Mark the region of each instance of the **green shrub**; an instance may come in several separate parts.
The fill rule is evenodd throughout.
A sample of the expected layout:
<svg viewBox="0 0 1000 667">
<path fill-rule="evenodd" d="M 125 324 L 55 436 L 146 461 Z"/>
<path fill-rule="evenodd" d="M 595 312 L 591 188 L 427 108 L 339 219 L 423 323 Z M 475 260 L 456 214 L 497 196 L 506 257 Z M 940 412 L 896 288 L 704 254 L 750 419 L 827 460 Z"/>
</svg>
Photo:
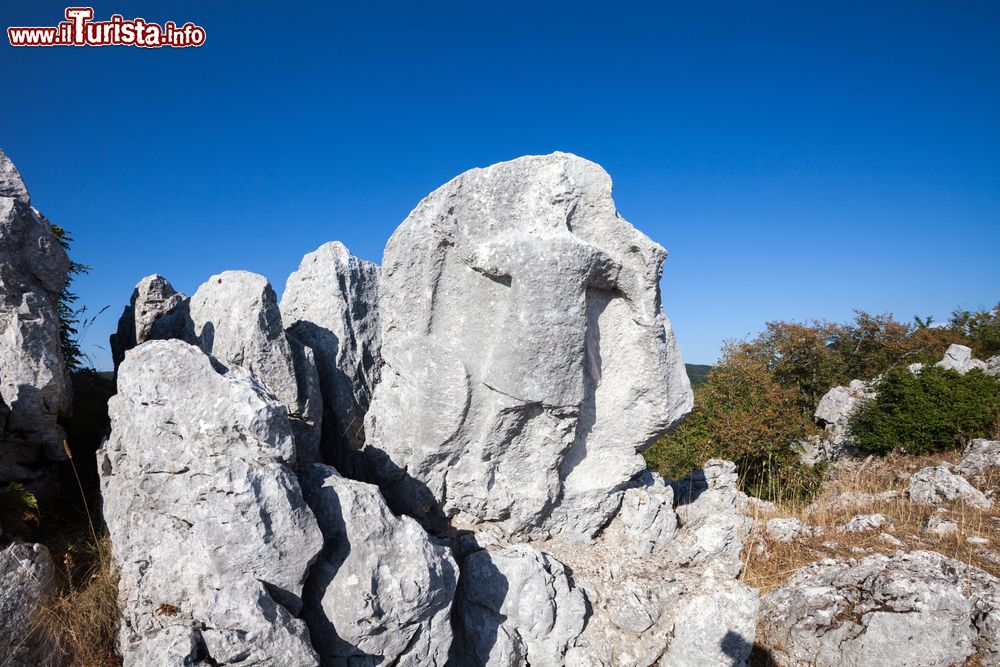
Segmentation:
<svg viewBox="0 0 1000 667">
<path fill-rule="evenodd" d="M 996 437 L 1000 428 L 1000 381 L 977 370 L 962 375 L 955 371 L 931 367 L 915 375 L 904 369 L 895 369 L 885 374 L 877 387 L 877 398 L 863 402 L 850 424 L 851 439 L 860 451 L 884 454 L 899 448 L 915 455 L 936 452 L 964 446 L 970 439 L 980 437 Z"/>
</svg>

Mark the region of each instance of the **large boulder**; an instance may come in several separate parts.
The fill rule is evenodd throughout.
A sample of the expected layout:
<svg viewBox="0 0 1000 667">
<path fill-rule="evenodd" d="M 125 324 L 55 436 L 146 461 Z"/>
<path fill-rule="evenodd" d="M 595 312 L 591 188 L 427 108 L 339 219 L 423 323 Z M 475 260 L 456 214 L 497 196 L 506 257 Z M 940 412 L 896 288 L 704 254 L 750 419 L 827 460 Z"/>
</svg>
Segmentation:
<svg viewBox="0 0 1000 667">
<path fill-rule="evenodd" d="M 0 550 L 0 657 L 0 662 L 7 667 L 37 667 L 41 665 L 55 665 L 59 663 L 47 643 L 47 639 L 38 621 L 37 614 L 56 592 L 55 566 L 46 547 L 40 544 L 28 544 L 21 542 L 13 542 Z"/>
<path fill-rule="evenodd" d="M 340 242 L 329 242 L 304 257 L 297 270 L 289 276 L 280 305 L 283 322 L 291 334 L 314 351 L 323 402 L 323 452 L 327 461 L 335 463 L 342 472 L 358 474 L 355 454 L 365 443 L 364 418 L 381 371 L 381 329 L 378 304 L 380 271 L 376 264 L 355 258 Z"/>
<path fill-rule="evenodd" d="M 324 664 L 383 664 L 440 667 L 445 664 L 452 642 L 450 612 L 458 578 L 458 568 L 447 547 L 433 542 L 414 518 L 393 516 L 376 486 L 342 477 L 334 468 L 316 464 L 306 470 L 302 481 L 305 499 L 314 512 L 327 543 L 307 582 L 303 616 L 309 625 L 314 643 Z"/>
<path fill-rule="evenodd" d="M 690 385 L 670 325 L 661 308 L 659 282 L 666 252 L 617 214 L 611 195 L 611 180 L 599 166 L 567 153 L 522 158 L 462 174 L 426 197 L 395 232 L 385 250 L 380 296 L 384 368 L 367 416 L 365 458 L 393 504 L 431 524 L 453 516 L 471 523 L 497 523 L 510 533 L 538 537 L 559 535 L 578 540 L 590 540 L 618 511 L 624 490 L 645 467 L 639 453 L 688 413 L 692 404 Z"/>
<path fill-rule="evenodd" d="M 910 477 L 908 491 L 910 499 L 914 502 L 922 504 L 933 505 L 948 502 L 960 502 L 977 509 L 989 509 L 992 505 L 992 501 L 960 475 L 953 473 L 947 465 L 926 467 Z"/>
<path fill-rule="evenodd" d="M 821 399 L 814 413 L 815 420 L 825 428 L 821 438 L 802 442 L 808 453 L 803 462 L 811 464 L 821 461 L 838 458 L 851 447 L 849 429 L 849 422 L 864 400 L 874 399 L 876 395 L 874 388 L 878 379 L 868 382 L 853 379 L 848 386 L 840 386 L 832 388 Z"/>
<path fill-rule="evenodd" d="M 954 370 L 962 374 L 968 373 L 970 370 L 977 369 L 985 371 L 988 367 L 987 363 L 974 358 L 971 348 L 963 345 L 956 344 L 952 344 L 947 349 L 941 361 L 937 362 L 936 366 L 946 370 Z"/>
<path fill-rule="evenodd" d="M 156 274 L 142 278 L 134 289 L 129 305 L 125 307 L 119 321 L 117 331 L 110 337 L 110 346 L 115 370 L 123 362 L 126 351 L 150 339 L 161 339 L 178 338 L 183 334 L 182 327 L 184 322 L 178 322 L 179 318 L 172 315 L 187 303 L 185 295 L 176 291 L 167 279 Z M 166 323 L 176 323 L 173 328 Z"/>
<path fill-rule="evenodd" d="M 28 483 L 36 490 L 42 490 L 52 469 L 51 462 L 65 460 L 63 442 L 65 435 L 56 420 L 71 407 L 71 389 L 61 350 L 58 302 L 66 283 L 70 262 L 51 225 L 30 203 L 26 188 L 15 167 L 0 150 L 0 428 L 0 485 L 15 481 Z"/>
<path fill-rule="evenodd" d="M 964 664 L 975 654 L 982 665 L 996 665 L 1000 660 L 1000 581 L 985 572 L 931 551 L 869 556 L 860 561 L 821 561 L 797 571 L 785 584 L 762 599 L 758 633 L 771 653 L 774 663 L 784 667 L 829 666 L 906 665 L 912 667 L 947 667 Z"/>
<path fill-rule="evenodd" d="M 286 409 L 257 378 L 239 366 L 226 367 L 194 346 L 177 340 L 145 342 L 127 353 L 118 373 L 118 393 L 108 403 L 113 432 L 98 455 L 106 520 L 119 570 L 123 614 L 120 641 L 125 664 L 316 664 L 305 623 L 297 619 L 307 570 L 322 548 L 322 536 L 291 469 L 298 456 Z"/>
</svg>

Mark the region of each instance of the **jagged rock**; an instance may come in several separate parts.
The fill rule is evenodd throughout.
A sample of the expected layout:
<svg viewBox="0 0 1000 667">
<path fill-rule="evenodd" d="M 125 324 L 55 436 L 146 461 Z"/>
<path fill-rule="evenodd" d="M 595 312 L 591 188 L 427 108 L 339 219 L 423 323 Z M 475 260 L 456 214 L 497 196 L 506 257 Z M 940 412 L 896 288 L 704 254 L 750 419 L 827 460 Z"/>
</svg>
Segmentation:
<svg viewBox="0 0 1000 667">
<path fill-rule="evenodd" d="M 574 587 L 562 562 L 526 544 L 504 544 L 477 551 L 466 558 L 463 564 L 456 601 L 462 641 L 457 639 L 449 664 L 470 666 L 563 665 L 566 650 L 583 630 L 588 609 L 581 589 Z"/>
<path fill-rule="evenodd" d="M 807 525 L 795 518 L 775 518 L 766 522 L 765 531 L 768 538 L 777 542 L 788 543 L 800 538 L 814 535 L 813 527 Z"/>
<path fill-rule="evenodd" d="M 130 304 L 126 306 L 119 320 L 117 332 L 111 336 L 110 343 L 114 367 L 116 371 L 124 357 L 126 351 L 149 339 L 181 338 L 183 334 L 183 322 L 177 323 L 178 318 L 169 316 L 187 301 L 185 295 L 176 291 L 166 278 L 157 274 L 145 277 L 137 284 L 130 300 Z"/>
<path fill-rule="evenodd" d="M 748 507 L 747 496 L 738 490 L 736 468 L 732 462 L 713 459 L 706 462 L 704 467 L 682 481 L 672 483 L 677 501 L 676 511 L 682 529 L 670 543 L 668 553 L 673 562 L 686 566 L 698 565 L 710 562 L 734 576 L 742 569 L 740 555 L 753 524 L 746 514 Z"/>
<path fill-rule="evenodd" d="M 282 318 L 289 332 L 314 351 L 324 406 L 323 440 L 326 459 L 335 463 L 345 474 L 356 467 L 353 454 L 364 445 L 364 418 L 381 371 L 381 328 L 378 304 L 380 271 L 376 264 L 355 258 L 340 242 L 330 242 L 304 257 L 297 270 L 289 276 L 280 305 Z"/>
<path fill-rule="evenodd" d="M 0 550 L 0 662 L 7 667 L 35 667 L 58 664 L 56 657 L 48 648 L 47 640 L 37 623 L 36 615 L 56 591 L 55 568 L 47 548 L 43 545 L 14 542 Z M 4 157 L 0 152 L 0 167 Z"/>
<path fill-rule="evenodd" d="M 718 585 L 719 590 L 713 591 L 709 588 L 690 597 L 678 612 L 673 637 L 666 652 L 659 663 L 659 667 L 688 667 L 694 665 L 746 665 L 752 648 L 755 636 L 760 599 L 756 591 L 733 581 Z"/>
<path fill-rule="evenodd" d="M 629 489 L 624 493 L 622 505 L 619 515 L 627 539 L 633 546 L 634 552 L 638 557 L 657 553 L 664 549 L 675 534 L 677 527 L 677 517 L 673 508 L 673 491 L 656 472 L 646 471 L 642 478 L 643 486 Z"/>
<path fill-rule="evenodd" d="M 63 448 L 64 432 L 57 422 L 58 417 L 68 412 L 71 405 L 71 389 L 61 352 L 58 307 L 59 294 L 65 286 L 70 263 L 50 224 L 30 203 L 26 188 L 17 171 L 6 155 L 0 152 L 0 414 L 0 485 L 15 481 L 27 483 L 37 491 L 45 490 L 52 468 L 49 462 L 66 460 Z"/>
<path fill-rule="evenodd" d="M 447 547 L 434 543 L 413 518 L 393 516 L 376 486 L 343 478 L 334 468 L 317 464 L 307 468 L 302 482 L 305 499 L 314 512 L 326 542 L 322 556 L 312 569 L 306 587 L 304 614 L 323 664 L 381 664 L 421 666 L 444 666 L 453 641 L 449 617 L 459 570 Z"/>
<path fill-rule="evenodd" d="M 849 422 L 863 400 L 875 398 L 874 386 L 878 379 L 868 382 L 853 379 L 847 387 L 841 386 L 832 388 L 821 398 L 813 417 L 825 427 L 823 435 L 811 449 L 805 441 L 807 455 L 813 454 L 811 463 L 838 458 L 851 448 L 849 436 Z"/>
<path fill-rule="evenodd" d="M 210 663 L 275 664 L 316 664 L 305 623 L 296 618 L 308 567 L 322 548 L 322 536 L 291 469 L 297 454 L 287 411 L 258 379 L 238 365 L 227 369 L 195 347 L 180 341 L 148 341 L 128 352 L 118 371 L 118 392 L 108 404 L 113 431 L 98 455 L 106 520 L 120 574 L 123 615 L 120 639 L 125 665 Z"/>
<path fill-rule="evenodd" d="M 950 519 L 950 514 L 946 509 L 942 508 L 934 512 L 928 519 L 924 527 L 924 531 L 937 536 L 942 537 L 954 534 L 958 532 L 959 528 L 958 524 Z"/>
<path fill-rule="evenodd" d="M 392 502 L 428 522 L 448 516 L 474 523 L 498 522 L 510 533 L 538 537 L 560 534 L 576 540 L 589 540 L 613 517 L 629 484 L 645 467 L 639 453 L 692 409 L 690 385 L 669 324 L 660 306 L 658 285 L 665 251 L 616 214 L 608 175 L 597 165 L 572 155 L 557 153 L 520 159 L 466 172 L 426 197 L 397 230 L 386 247 L 380 294 L 384 367 L 366 421 L 366 460 Z"/>
<path fill-rule="evenodd" d="M 964 476 L 977 477 L 981 476 L 993 469 L 1000 468 L 1000 441 L 983 439 L 973 439 L 963 453 L 961 461 L 955 468 L 956 472 Z"/>
<path fill-rule="evenodd" d="M 882 514 L 876 513 L 874 514 L 862 514 L 854 516 L 847 524 L 842 527 L 842 532 L 851 533 L 873 532 L 888 524 L 888 519 Z"/>
<path fill-rule="evenodd" d="M 985 373 L 993 377 L 1000 377 L 1000 355 L 996 355 L 988 359 L 985 363 L 986 364 Z"/>
<path fill-rule="evenodd" d="M 946 370 L 955 370 L 963 375 L 973 369 L 987 370 L 987 363 L 973 358 L 971 348 L 963 345 L 952 344 L 946 351 L 943 359 L 935 365 Z"/>
<path fill-rule="evenodd" d="M 911 552 L 890 556 L 874 555 L 859 561 L 821 561 L 797 571 L 785 584 L 762 599 L 759 636 L 768 644 L 776 663 L 783 666 L 904 665 L 931 667 L 961 665 L 977 651 L 982 664 L 997 665 L 1000 633 L 1000 582 L 985 572 L 933 552 Z"/>
<path fill-rule="evenodd" d="M 989 509 L 993 503 L 980 491 L 974 487 L 964 478 L 951 472 L 948 466 L 943 465 L 924 468 L 910 478 L 908 495 L 912 501 L 923 504 L 939 504 L 945 502 L 961 502 L 971 507 L 979 509 Z"/>
<path fill-rule="evenodd" d="M 30 197 L 27 189 L 19 172 L 14 164 L 4 152 L 0 149 L 0 198 L 8 198 L 13 199 L 27 206 L 30 206 Z"/>
</svg>

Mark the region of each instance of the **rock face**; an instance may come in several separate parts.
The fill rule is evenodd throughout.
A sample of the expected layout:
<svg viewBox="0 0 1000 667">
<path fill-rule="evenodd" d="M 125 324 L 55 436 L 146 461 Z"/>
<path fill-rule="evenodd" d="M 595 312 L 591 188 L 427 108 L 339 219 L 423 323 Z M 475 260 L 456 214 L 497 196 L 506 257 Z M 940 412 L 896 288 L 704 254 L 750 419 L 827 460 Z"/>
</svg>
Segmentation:
<svg viewBox="0 0 1000 667">
<path fill-rule="evenodd" d="M 50 554 L 44 545 L 15 542 L 0 550 L 0 627 L 0 653 L 4 664 L 13 667 L 34 667 L 39 665 L 58 664 L 54 660 L 50 662 L 46 656 L 53 657 L 43 649 L 45 638 L 39 635 L 35 615 L 56 591 L 55 570 Z"/>
<path fill-rule="evenodd" d="M 952 344 L 946 351 L 944 357 L 936 366 L 948 370 L 955 370 L 963 375 L 973 369 L 987 370 L 987 363 L 973 358 L 971 348 L 962 345 Z"/>
<path fill-rule="evenodd" d="M 380 304 L 385 365 L 366 420 L 366 461 L 394 504 L 431 524 L 447 515 L 473 523 L 497 523 L 510 533 L 540 537 L 559 534 L 587 541 L 617 512 L 625 488 L 645 467 L 639 452 L 691 410 L 692 396 L 679 351 L 660 304 L 658 284 L 665 252 L 615 212 L 609 176 L 597 165 L 564 153 L 539 157 L 527 157 L 464 173 L 423 199 L 390 239 L 384 257 Z"/>
<path fill-rule="evenodd" d="M 280 307 L 284 323 L 291 334 L 314 351 L 324 406 L 323 438 L 325 459 L 336 464 L 344 472 L 357 473 L 354 453 L 364 446 L 364 418 L 381 371 L 381 328 L 378 303 L 380 273 L 378 265 L 355 258 L 340 242 L 331 242 L 304 256 L 298 270 L 288 278 Z"/>
<path fill-rule="evenodd" d="M 376 660 L 378 664 L 444 666 L 452 643 L 450 612 L 459 570 L 447 547 L 434 543 L 414 519 L 391 514 L 376 486 L 344 478 L 334 468 L 315 464 L 306 471 L 303 481 L 305 499 L 316 515 L 326 543 L 321 559 L 314 565 L 307 583 L 304 615 L 323 664 L 368 664 L 365 660 Z"/>
<path fill-rule="evenodd" d="M 980 491 L 973 486 L 963 477 L 955 474 L 946 466 L 926 467 L 912 476 L 909 483 L 909 496 L 912 501 L 923 504 L 939 504 L 945 502 L 961 502 L 971 507 L 979 509 L 989 509 L 993 503 Z"/>
<path fill-rule="evenodd" d="M 70 384 L 61 353 L 58 297 L 66 283 L 69 260 L 47 220 L 32 206 L 24 184 L 12 162 L 0 150 L 0 429 L 0 484 L 16 481 L 30 483 L 37 491 L 52 468 L 48 462 L 66 460 L 62 446 L 64 434 L 56 419 L 71 407 Z"/>
<path fill-rule="evenodd" d="M 846 563 L 824 560 L 797 571 L 786 583 L 762 599 L 759 634 L 768 643 L 777 664 L 784 666 L 885 665 L 905 665 L 931 667 L 960 665 L 976 653 L 982 664 L 997 665 L 1000 651 L 997 616 L 1000 599 L 1000 582 L 983 571 L 933 552 L 898 553 L 891 557 L 877 555 Z"/>
<path fill-rule="evenodd" d="M 814 463 L 824 460 L 839 458 L 850 447 L 849 432 L 849 422 L 863 400 L 875 398 L 873 387 L 876 381 L 869 383 L 859 380 L 852 380 L 848 386 L 834 387 L 822 397 L 814 414 L 814 418 L 824 426 L 824 433 L 822 438 L 815 442 L 805 443 L 808 456 L 808 463 Z"/>
<path fill-rule="evenodd" d="M 298 456 L 286 410 L 254 376 L 238 366 L 224 369 L 221 364 L 186 342 L 148 341 L 128 353 L 118 372 L 118 394 L 108 403 L 113 431 L 98 456 L 105 505 L 104 512 L 119 569 L 123 616 L 120 638 L 125 665 L 211 663 L 271 664 L 277 655 L 290 664 L 315 664 L 305 624 L 296 618 L 308 567 L 321 550 L 322 537 L 290 468 Z"/>
<path fill-rule="evenodd" d="M 119 320 L 117 332 L 111 336 L 110 345 L 115 370 L 123 362 L 126 351 L 149 339 L 181 338 L 183 322 L 177 324 L 175 331 L 166 322 L 176 322 L 177 318 L 164 317 L 173 313 L 187 301 L 185 295 L 176 291 L 165 277 L 153 274 L 144 278 L 136 285 L 129 304 L 124 310 Z"/>
</svg>

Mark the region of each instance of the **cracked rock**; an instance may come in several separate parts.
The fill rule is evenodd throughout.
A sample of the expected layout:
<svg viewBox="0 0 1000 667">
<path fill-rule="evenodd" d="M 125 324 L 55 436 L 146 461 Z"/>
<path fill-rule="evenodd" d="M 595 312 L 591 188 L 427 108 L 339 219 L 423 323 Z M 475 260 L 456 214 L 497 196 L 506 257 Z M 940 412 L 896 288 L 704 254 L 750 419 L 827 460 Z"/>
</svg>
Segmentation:
<svg viewBox="0 0 1000 667">
<path fill-rule="evenodd" d="M 964 477 L 952 473 L 948 466 L 943 465 L 924 468 L 910 478 L 909 485 L 909 497 L 914 502 L 922 504 L 940 504 L 946 502 L 961 502 L 971 507 L 979 509 L 989 509 L 993 504 L 984 494 L 969 483 Z"/>
</svg>

